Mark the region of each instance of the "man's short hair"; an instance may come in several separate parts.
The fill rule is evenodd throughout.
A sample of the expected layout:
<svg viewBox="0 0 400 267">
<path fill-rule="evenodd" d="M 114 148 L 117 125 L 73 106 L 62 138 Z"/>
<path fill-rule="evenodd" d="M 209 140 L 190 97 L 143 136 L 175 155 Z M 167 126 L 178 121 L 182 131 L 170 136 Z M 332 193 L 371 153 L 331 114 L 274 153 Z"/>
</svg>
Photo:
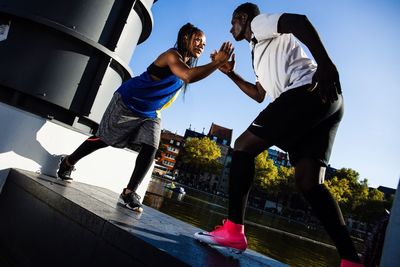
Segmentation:
<svg viewBox="0 0 400 267">
<path fill-rule="evenodd" d="M 247 14 L 251 22 L 252 19 L 260 14 L 260 11 L 257 5 L 252 3 L 247 2 L 245 3 L 240 5 L 234 10 L 233 15 L 234 16 L 241 14 Z"/>
</svg>

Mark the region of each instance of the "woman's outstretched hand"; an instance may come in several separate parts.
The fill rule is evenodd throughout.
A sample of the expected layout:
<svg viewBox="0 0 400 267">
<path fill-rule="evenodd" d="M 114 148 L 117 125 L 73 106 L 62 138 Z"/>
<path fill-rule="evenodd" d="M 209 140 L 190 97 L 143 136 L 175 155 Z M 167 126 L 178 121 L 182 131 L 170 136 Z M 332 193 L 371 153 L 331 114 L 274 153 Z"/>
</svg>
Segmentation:
<svg viewBox="0 0 400 267">
<path fill-rule="evenodd" d="M 220 51 L 214 51 L 211 55 L 212 62 L 213 61 L 218 62 L 220 66 L 226 64 L 232 55 L 234 50 L 232 43 L 228 42 L 224 42 L 219 50 Z"/>
</svg>

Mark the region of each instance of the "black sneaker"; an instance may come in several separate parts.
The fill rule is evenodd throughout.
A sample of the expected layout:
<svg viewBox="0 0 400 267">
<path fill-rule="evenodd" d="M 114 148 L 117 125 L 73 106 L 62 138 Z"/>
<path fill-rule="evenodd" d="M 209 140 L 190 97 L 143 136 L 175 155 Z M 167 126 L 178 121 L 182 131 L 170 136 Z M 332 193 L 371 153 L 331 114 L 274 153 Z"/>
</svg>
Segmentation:
<svg viewBox="0 0 400 267">
<path fill-rule="evenodd" d="M 75 170 L 74 165 L 68 165 L 66 162 L 67 156 L 63 156 L 60 161 L 59 168 L 57 172 L 57 176 L 61 179 L 65 181 L 72 181 L 71 175 L 72 171 L 74 171 Z"/>
<path fill-rule="evenodd" d="M 132 193 L 125 194 L 125 188 L 120 195 L 118 202 L 127 208 L 134 211 L 138 212 L 142 212 L 143 210 L 142 205 L 140 201 L 141 197 L 135 192 L 130 192 Z"/>
</svg>

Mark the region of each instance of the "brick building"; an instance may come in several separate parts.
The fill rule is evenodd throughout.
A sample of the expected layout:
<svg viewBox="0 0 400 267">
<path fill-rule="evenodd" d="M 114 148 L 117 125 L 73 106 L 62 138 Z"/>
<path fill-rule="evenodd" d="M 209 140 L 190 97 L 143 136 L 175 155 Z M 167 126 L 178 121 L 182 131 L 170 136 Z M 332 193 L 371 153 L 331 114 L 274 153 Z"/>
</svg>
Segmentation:
<svg viewBox="0 0 400 267">
<path fill-rule="evenodd" d="M 162 130 L 161 134 L 161 138 L 160 145 L 157 157 L 156 163 L 162 166 L 164 166 L 169 170 L 173 170 L 174 167 L 176 162 L 176 158 L 178 155 L 183 145 L 184 140 L 183 136 L 181 136 L 175 133 L 173 133 L 167 130 Z"/>
</svg>

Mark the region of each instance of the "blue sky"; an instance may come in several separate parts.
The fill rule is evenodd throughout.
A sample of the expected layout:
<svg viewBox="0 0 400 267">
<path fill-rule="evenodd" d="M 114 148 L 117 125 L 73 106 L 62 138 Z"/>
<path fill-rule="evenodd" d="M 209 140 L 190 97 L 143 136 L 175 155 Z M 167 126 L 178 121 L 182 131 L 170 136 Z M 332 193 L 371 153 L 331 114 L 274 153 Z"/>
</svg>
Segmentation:
<svg viewBox="0 0 400 267">
<path fill-rule="evenodd" d="M 400 73 L 398 63 L 400 59 L 400 32 L 397 27 L 400 23 L 398 12 L 400 8 L 400 0 L 350 0 L 323 1 L 311 0 L 272 0 L 270 1 L 251 1 L 258 5 L 262 13 L 279 13 L 283 12 L 305 14 L 316 28 L 329 54 L 338 68 L 345 99 L 345 115 L 338 132 L 330 162 L 331 166 L 337 168 L 351 168 L 359 172 L 361 178 L 367 178 L 370 186 L 376 187 L 380 185 L 396 188 L 400 175 L 400 143 L 399 139 L 400 127 L 400 94 L 398 88 Z M 191 22 L 205 32 L 207 39 L 207 45 L 198 65 L 209 63 L 209 55 L 214 49 L 218 49 L 223 41 L 232 41 L 235 47 L 236 61 L 236 71 L 243 77 L 250 81 L 254 81 L 249 47 L 247 41 L 235 42 L 229 32 L 232 11 L 244 1 L 228 0 L 204 0 L 200 1 L 184 0 L 158 0 L 152 8 L 154 23 L 154 28 L 149 38 L 137 47 L 131 60 L 130 65 L 135 75 L 140 74 L 163 51 L 174 45 L 179 28 L 187 22 Z M 205 79 L 190 85 L 184 98 L 182 93 L 174 104 L 162 112 L 162 127 L 182 135 L 189 126 L 196 131 L 207 133 L 212 122 L 233 130 L 233 140 L 238 137 L 265 106 L 269 103 L 269 98 L 260 104 L 245 96 L 226 76 L 217 71 Z"/>
</svg>

